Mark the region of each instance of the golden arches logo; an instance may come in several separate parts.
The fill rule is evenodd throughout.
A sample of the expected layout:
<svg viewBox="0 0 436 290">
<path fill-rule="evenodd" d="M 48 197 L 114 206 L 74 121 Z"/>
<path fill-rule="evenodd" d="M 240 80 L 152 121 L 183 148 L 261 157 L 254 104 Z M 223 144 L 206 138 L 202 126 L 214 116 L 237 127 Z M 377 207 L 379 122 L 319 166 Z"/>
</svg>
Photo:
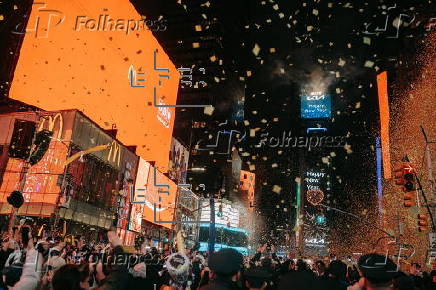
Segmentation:
<svg viewBox="0 0 436 290">
<path fill-rule="evenodd" d="M 108 155 L 107 160 L 114 163 L 116 162 L 117 166 L 120 166 L 121 150 L 120 146 L 116 141 L 112 141 L 111 145 L 110 146 Z"/>
<path fill-rule="evenodd" d="M 61 114 L 59 113 L 58 113 L 53 116 L 43 117 L 42 116 L 39 123 L 38 132 L 43 130 L 44 128 L 45 122 L 48 121 L 48 131 L 50 131 L 54 133 L 54 128 L 56 120 L 60 121 L 59 122 L 59 129 L 57 137 L 57 139 L 61 139 L 62 135 L 63 127 L 63 118 Z"/>
</svg>

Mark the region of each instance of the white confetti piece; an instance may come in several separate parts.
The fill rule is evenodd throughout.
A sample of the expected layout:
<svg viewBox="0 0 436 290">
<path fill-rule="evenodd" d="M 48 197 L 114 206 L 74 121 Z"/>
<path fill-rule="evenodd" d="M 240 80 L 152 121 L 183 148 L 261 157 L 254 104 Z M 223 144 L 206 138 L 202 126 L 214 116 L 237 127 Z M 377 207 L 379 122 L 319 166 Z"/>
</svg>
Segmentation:
<svg viewBox="0 0 436 290">
<path fill-rule="evenodd" d="M 253 49 L 252 50 L 252 51 L 255 56 L 259 56 L 258 55 L 260 51 L 260 48 L 258 44 L 256 43 Z"/>
<path fill-rule="evenodd" d="M 205 107 L 204 110 L 204 114 L 208 115 L 212 115 L 214 111 L 214 107 L 212 106 L 210 107 Z"/>
<path fill-rule="evenodd" d="M 338 65 L 342 67 L 346 64 L 345 60 L 344 60 L 340 58 L 338 64 Z"/>
<path fill-rule="evenodd" d="M 276 193 L 280 193 L 282 189 L 279 185 L 274 185 L 272 189 L 272 191 Z"/>
<path fill-rule="evenodd" d="M 365 67 L 372 68 L 374 66 L 374 62 L 373 62 L 369 60 L 367 60 L 364 65 Z"/>
<path fill-rule="evenodd" d="M 275 10 L 279 10 L 279 8 L 278 4 L 274 4 L 276 5 L 273 5 L 273 9 Z"/>
<path fill-rule="evenodd" d="M 319 13 L 320 12 L 316 9 L 313 9 L 312 11 L 313 15 L 318 15 Z"/>
<path fill-rule="evenodd" d="M 369 37 L 363 37 L 363 43 L 369 45 L 371 45 L 371 38 Z"/>
</svg>

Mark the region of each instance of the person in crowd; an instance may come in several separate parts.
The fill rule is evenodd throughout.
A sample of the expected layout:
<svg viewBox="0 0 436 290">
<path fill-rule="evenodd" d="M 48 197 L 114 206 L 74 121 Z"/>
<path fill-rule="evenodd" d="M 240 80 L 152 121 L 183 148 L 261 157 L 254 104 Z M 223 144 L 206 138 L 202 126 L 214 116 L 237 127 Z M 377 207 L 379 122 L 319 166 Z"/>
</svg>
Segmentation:
<svg viewBox="0 0 436 290">
<path fill-rule="evenodd" d="M 343 262 L 339 260 L 336 259 L 332 261 L 331 262 L 328 268 L 328 276 L 327 280 L 326 285 L 328 285 L 331 289 L 346 290 L 348 285 L 346 278 L 347 270 L 347 265 Z"/>
<path fill-rule="evenodd" d="M 55 272 L 53 276 L 52 281 L 53 290 L 87 290 L 91 288 L 89 283 L 91 275 L 87 264 L 81 265 L 69 264 L 61 267 Z"/>
<path fill-rule="evenodd" d="M 317 260 L 314 265 L 315 265 L 315 270 L 318 277 L 322 279 L 327 279 L 328 277 L 327 268 L 325 264 L 322 260 Z"/>
<path fill-rule="evenodd" d="M 219 251 L 210 255 L 209 262 L 209 267 L 211 270 L 211 278 L 208 284 L 201 287 L 200 290 L 227 290 L 240 289 L 237 284 L 238 278 L 241 268 L 243 264 L 243 258 L 241 254 L 235 250 L 230 248 L 226 248 Z"/>
<path fill-rule="evenodd" d="M 423 273 L 421 267 L 422 266 L 418 263 L 415 262 L 411 264 L 410 271 L 410 275 L 412 278 L 414 282 L 414 286 L 419 288 L 423 286 Z"/>
<path fill-rule="evenodd" d="M 271 274 L 259 267 L 253 267 L 244 271 L 243 276 L 245 279 L 245 286 L 250 290 L 263 290 L 267 288 L 268 282 L 271 277 Z"/>
<path fill-rule="evenodd" d="M 394 279 L 398 272 L 397 266 L 391 259 L 379 254 L 368 254 L 360 257 L 358 263 L 358 267 L 362 275 L 362 277 L 359 282 L 353 285 L 348 287 L 348 290 L 390 290 L 394 289 L 394 284 L 393 286 Z"/>
</svg>

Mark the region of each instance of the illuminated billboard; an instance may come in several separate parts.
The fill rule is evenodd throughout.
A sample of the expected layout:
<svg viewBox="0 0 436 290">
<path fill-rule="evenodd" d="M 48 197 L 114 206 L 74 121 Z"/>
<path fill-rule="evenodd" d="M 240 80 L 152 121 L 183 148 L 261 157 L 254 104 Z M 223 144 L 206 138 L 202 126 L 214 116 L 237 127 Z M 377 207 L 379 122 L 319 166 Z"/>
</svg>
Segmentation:
<svg viewBox="0 0 436 290">
<path fill-rule="evenodd" d="M 134 190 L 133 196 L 130 199 L 132 204 L 130 216 L 128 229 L 132 231 L 139 232 L 141 231 L 142 219 L 145 205 L 144 202 L 147 189 L 148 182 L 148 178 L 150 170 L 151 165 L 147 162 L 140 157 Z"/>
<path fill-rule="evenodd" d="M 320 92 L 311 92 L 310 94 L 301 96 L 301 118 L 310 119 L 327 118 L 331 118 L 331 95 Z"/>
<path fill-rule="evenodd" d="M 172 229 L 174 223 L 164 223 L 167 222 L 174 222 L 175 214 L 175 206 L 177 190 L 177 185 L 162 173 L 152 166 L 150 169 L 147 185 L 147 189 L 145 193 L 145 203 L 143 215 L 143 219 L 167 228 Z"/>
<path fill-rule="evenodd" d="M 189 153 L 188 149 L 181 144 L 177 139 L 173 138 L 172 141 L 170 153 L 169 166 L 168 173 L 170 178 L 174 180 L 179 184 L 185 184 L 186 182 L 187 171 L 189 158 Z"/>
<path fill-rule="evenodd" d="M 22 190 L 24 201 L 24 205 L 18 210 L 18 214 L 34 216 L 49 216 L 54 210 L 60 191 L 60 186 L 64 171 L 63 162 L 67 156 L 68 147 L 64 143 L 57 140 L 64 140 L 68 141 L 71 137 L 75 113 L 71 111 L 65 111 L 61 112 L 37 112 L 39 113 L 20 112 L 0 115 L 0 144 L 3 144 L 0 162 L 0 167 L 2 171 L 0 175 L 0 214 L 10 213 L 12 207 L 5 201 L 12 191 L 20 189 L 21 175 L 25 179 Z M 27 174 L 23 174 L 25 160 L 27 158 L 25 150 L 19 150 L 22 148 L 30 148 L 33 137 L 33 132 L 43 130 L 47 130 L 53 133 L 49 143 L 47 150 L 42 154 L 42 158 L 35 164 L 28 169 Z M 26 123 L 31 126 L 25 126 Z"/>
<path fill-rule="evenodd" d="M 228 202 L 216 201 L 215 204 L 215 224 L 228 225 L 231 227 L 240 227 L 240 216 L 239 209 L 235 207 L 232 203 Z M 210 214 L 211 214 L 209 205 L 209 201 L 203 200 L 201 204 L 201 208 L 202 208 L 200 217 L 200 221 L 205 222 L 210 222 Z M 219 209 L 222 205 L 222 213 L 219 212 Z"/>
<path fill-rule="evenodd" d="M 240 189 L 248 192 L 248 201 L 250 210 L 253 210 L 255 206 L 255 173 L 249 172 L 250 171 L 241 170 L 240 175 Z"/>
<path fill-rule="evenodd" d="M 166 172 L 175 113 L 174 107 L 164 107 L 168 105 L 175 105 L 180 75 L 149 29 L 137 29 L 142 24 L 141 17 L 128 0 L 88 1 L 83 0 L 69 1 L 45 0 L 43 5 L 34 3 L 20 52 L 9 95 L 14 99 L 39 107 L 45 110 L 76 109 L 81 111 L 103 128 L 110 129 L 114 124 L 118 131 L 118 138 L 124 145 L 137 145 L 137 154 L 146 160 L 153 161 Z"/>
</svg>

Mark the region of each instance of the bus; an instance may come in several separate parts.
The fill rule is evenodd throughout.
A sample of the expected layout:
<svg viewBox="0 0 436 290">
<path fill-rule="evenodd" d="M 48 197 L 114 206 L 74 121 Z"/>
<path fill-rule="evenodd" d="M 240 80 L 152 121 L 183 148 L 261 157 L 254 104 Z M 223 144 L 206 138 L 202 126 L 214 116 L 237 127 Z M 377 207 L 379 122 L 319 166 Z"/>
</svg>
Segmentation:
<svg viewBox="0 0 436 290">
<path fill-rule="evenodd" d="M 230 227 L 223 225 L 219 224 L 215 224 L 216 232 L 215 247 L 215 251 L 218 251 L 223 248 L 232 248 L 244 255 L 249 255 L 248 244 L 248 232 L 243 229 L 234 227 Z M 208 251 L 209 233 L 209 228 L 210 224 L 206 223 L 200 224 L 199 237 L 199 242 L 200 246 L 199 251 L 203 252 Z"/>
</svg>

